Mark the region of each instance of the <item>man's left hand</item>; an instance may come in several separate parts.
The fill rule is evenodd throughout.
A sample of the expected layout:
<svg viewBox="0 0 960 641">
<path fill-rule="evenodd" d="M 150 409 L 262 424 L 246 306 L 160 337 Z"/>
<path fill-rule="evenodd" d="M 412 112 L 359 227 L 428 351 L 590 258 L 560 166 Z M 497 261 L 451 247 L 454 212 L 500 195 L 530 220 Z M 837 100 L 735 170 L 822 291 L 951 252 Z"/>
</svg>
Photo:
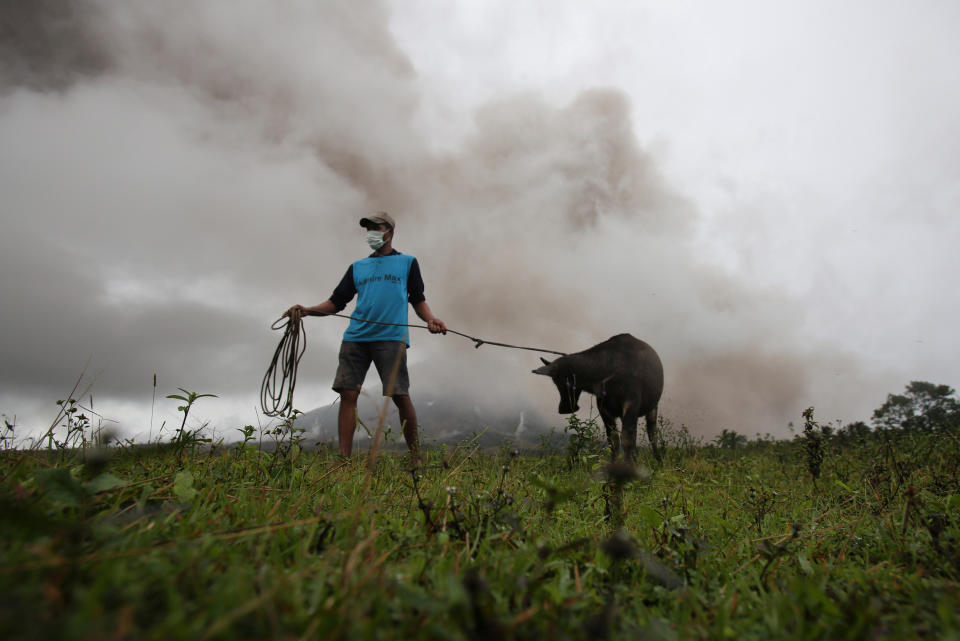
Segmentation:
<svg viewBox="0 0 960 641">
<path fill-rule="evenodd" d="M 428 321 L 428 329 L 431 333 L 438 334 L 436 333 L 446 334 L 447 328 L 444 322 L 435 318 Z"/>
</svg>

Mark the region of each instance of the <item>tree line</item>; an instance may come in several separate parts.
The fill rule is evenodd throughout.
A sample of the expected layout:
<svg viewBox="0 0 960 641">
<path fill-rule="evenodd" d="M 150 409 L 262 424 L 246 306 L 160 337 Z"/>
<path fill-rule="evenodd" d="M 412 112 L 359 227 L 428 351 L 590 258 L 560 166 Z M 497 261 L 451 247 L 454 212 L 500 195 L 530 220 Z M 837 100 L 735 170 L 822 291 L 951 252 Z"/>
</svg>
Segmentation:
<svg viewBox="0 0 960 641">
<path fill-rule="evenodd" d="M 871 426 L 861 420 L 838 427 L 820 424 L 819 429 L 824 438 L 836 438 L 840 440 L 862 439 L 878 431 L 895 430 L 913 432 L 940 432 L 960 429 L 960 402 L 953 387 L 922 381 L 911 381 L 902 394 L 888 394 L 885 402 L 872 413 Z M 734 449 L 746 446 L 749 442 L 746 436 L 725 428 L 712 444 L 724 449 Z"/>
</svg>

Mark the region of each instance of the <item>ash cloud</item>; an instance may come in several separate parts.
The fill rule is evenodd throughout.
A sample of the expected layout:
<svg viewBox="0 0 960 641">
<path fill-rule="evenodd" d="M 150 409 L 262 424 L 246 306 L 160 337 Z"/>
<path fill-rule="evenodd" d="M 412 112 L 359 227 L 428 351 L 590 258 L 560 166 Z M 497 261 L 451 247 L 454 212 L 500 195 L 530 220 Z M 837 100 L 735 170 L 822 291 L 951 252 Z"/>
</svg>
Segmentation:
<svg viewBox="0 0 960 641">
<path fill-rule="evenodd" d="M 110 58 L 97 33 L 96 26 L 102 16 L 92 3 L 79 0 L 6 0 L 0 13 L 0 87 L 4 92 L 18 86 L 37 91 L 65 90 L 75 83 L 104 73 L 110 68 Z"/>
<path fill-rule="evenodd" d="M 0 121 L 0 189 L 5 195 L 2 249 L 11 269 L 2 275 L 4 390 L 20 395 L 51 398 L 72 381 L 89 353 L 98 369 L 97 394 L 126 401 L 143 396 L 158 369 L 171 385 L 254 399 L 277 337 L 266 328 L 288 305 L 326 299 L 348 264 L 366 253 L 356 220 L 368 210 L 387 209 L 399 219 L 395 247 L 420 259 L 432 308 L 450 327 L 480 338 L 572 352 L 626 330 L 656 346 L 667 366 L 666 415 L 708 436 L 725 428 L 775 433 L 826 390 L 815 372 L 822 361 L 848 376 L 857 365 L 801 338 L 802 311 L 790 300 L 736 281 L 698 258 L 696 205 L 666 180 L 637 137 L 627 95 L 614 88 L 588 89 L 560 108 L 533 92 L 500 97 L 477 108 L 473 130 L 446 154 L 430 152 L 417 122 L 421 93 L 416 71 L 390 35 L 387 6 L 380 2 L 304 4 L 283 9 L 254 2 L 102 2 L 64 5 L 52 2 L 4 4 L 2 21 L 27 25 L 13 35 L 5 26 Z M 556 405 L 551 386 L 529 373 L 537 356 L 418 332 L 410 355 L 414 390 L 470 397 L 491 407 L 519 397 L 533 398 L 548 415 Z M 337 319 L 309 319 L 310 346 L 298 389 L 308 405 L 332 377 L 343 323 Z"/>
</svg>

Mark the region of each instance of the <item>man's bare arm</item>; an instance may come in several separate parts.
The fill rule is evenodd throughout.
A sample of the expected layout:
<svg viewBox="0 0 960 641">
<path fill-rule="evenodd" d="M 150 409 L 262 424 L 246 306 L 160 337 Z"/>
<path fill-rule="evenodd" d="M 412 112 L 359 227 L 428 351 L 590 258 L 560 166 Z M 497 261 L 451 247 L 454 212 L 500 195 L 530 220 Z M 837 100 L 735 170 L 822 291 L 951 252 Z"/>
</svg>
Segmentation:
<svg viewBox="0 0 960 641">
<path fill-rule="evenodd" d="M 337 309 L 333 302 L 328 299 L 322 303 L 312 306 L 295 305 L 284 313 L 282 317 L 288 317 L 295 309 L 300 312 L 301 317 L 312 316 L 322 316 L 336 313 Z"/>
<path fill-rule="evenodd" d="M 421 301 L 412 305 L 413 309 L 418 316 L 427 323 L 428 328 L 431 333 L 439 333 L 446 334 L 447 328 L 443 321 L 435 317 L 426 301 Z"/>
</svg>

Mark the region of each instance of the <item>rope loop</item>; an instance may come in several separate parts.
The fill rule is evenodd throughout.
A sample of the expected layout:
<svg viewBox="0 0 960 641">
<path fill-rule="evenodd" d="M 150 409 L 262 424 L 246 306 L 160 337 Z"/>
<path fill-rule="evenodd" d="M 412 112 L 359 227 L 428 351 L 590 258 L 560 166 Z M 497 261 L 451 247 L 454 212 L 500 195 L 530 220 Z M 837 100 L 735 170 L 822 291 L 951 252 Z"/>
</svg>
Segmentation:
<svg viewBox="0 0 960 641">
<path fill-rule="evenodd" d="M 306 334 L 299 310 L 294 307 L 289 315 L 276 320 L 271 326 L 272 330 L 284 330 L 284 334 L 276 350 L 261 385 L 261 408 L 266 416 L 276 417 L 280 416 L 289 417 L 293 411 L 293 397 L 298 365 L 306 349 Z"/>
</svg>

